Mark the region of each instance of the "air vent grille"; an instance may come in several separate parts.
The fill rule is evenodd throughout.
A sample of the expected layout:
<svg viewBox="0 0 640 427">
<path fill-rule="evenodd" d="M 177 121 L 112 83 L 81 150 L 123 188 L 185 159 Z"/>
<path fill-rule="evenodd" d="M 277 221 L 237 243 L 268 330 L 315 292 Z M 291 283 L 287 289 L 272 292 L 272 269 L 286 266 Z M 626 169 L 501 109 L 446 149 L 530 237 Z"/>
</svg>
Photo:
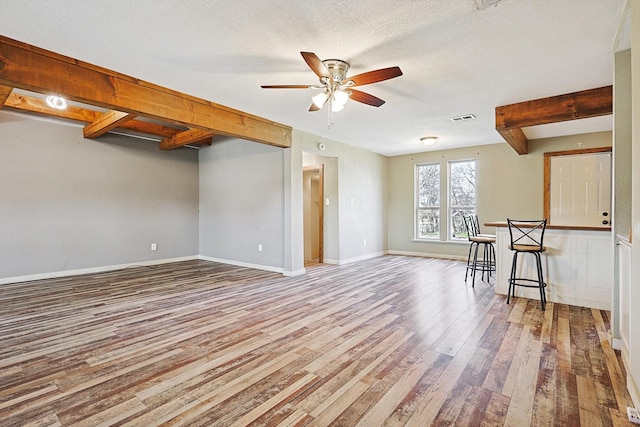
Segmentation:
<svg viewBox="0 0 640 427">
<path fill-rule="evenodd" d="M 459 122 L 471 120 L 473 120 L 477 117 L 473 114 L 466 114 L 464 115 L 453 117 L 450 119 L 452 122 Z"/>
</svg>

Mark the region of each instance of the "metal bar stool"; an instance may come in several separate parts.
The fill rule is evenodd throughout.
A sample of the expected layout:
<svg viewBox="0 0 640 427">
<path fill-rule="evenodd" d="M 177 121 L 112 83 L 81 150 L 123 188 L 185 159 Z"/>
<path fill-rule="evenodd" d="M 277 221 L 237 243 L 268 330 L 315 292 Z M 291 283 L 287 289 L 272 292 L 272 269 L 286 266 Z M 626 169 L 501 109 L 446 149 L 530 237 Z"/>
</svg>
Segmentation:
<svg viewBox="0 0 640 427">
<path fill-rule="evenodd" d="M 510 297 L 515 297 L 515 287 L 519 286 L 531 288 L 538 288 L 540 293 L 541 307 L 544 312 L 546 301 L 546 296 L 545 291 L 546 283 L 544 282 L 541 255 L 547 250 L 543 245 L 543 241 L 547 220 L 515 220 L 507 219 L 510 236 L 510 244 L 509 249 L 514 252 L 511 271 L 509 281 L 509 288 L 507 296 L 507 305 L 510 301 Z M 532 254 L 535 259 L 537 274 L 537 278 L 516 277 L 518 255 L 521 254 Z"/>
<path fill-rule="evenodd" d="M 479 234 L 479 228 L 476 228 L 477 220 L 474 216 L 463 216 L 463 220 L 467 231 L 468 239 L 471 243 L 469 250 L 465 275 L 465 283 L 467 280 L 468 274 L 471 269 L 472 275 L 472 287 L 474 287 L 476 271 L 481 271 L 481 280 L 484 281 L 485 273 L 487 278 L 487 282 L 489 282 L 491 273 L 495 271 L 495 251 L 494 244 L 496 240 L 494 236 Z M 481 244 L 482 246 L 482 258 L 478 259 L 478 252 Z M 473 259 L 471 255 L 473 251 Z"/>
</svg>

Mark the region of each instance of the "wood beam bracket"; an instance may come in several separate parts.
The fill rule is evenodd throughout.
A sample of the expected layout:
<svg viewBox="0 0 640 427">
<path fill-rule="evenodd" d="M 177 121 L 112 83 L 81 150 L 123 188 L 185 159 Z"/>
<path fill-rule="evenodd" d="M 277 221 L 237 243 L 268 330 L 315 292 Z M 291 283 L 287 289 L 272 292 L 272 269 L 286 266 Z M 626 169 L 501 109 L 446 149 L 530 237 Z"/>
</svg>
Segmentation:
<svg viewBox="0 0 640 427">
<path fill-rule="evenodd" d="M 211 145 L 212 141 L 212 138 L 216 133 L 212 131 L 207 131 L 196 129 L 190 129 L 178 133 L 168 138 L 163 139 L 160 143 L 160 149 L 164 150 L 168 150 L 180 147 L 189 144 L 204 144 Z"/>
<path fill-rule="evenodd" d="M 90 139 L 99 137 L 122 124 L 135 118 L 137 115 L 119 111 L 111 110 L 99 116 L 97 120 L 86 125 L 83 129 L 84 137 Z"/>
</svg>

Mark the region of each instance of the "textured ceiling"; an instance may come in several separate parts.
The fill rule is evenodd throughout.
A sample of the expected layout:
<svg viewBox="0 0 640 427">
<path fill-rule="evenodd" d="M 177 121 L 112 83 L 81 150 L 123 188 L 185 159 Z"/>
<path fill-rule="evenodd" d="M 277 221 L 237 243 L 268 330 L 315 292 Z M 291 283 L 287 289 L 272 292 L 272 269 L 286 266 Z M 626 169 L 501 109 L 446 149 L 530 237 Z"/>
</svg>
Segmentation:
<svg viewBox="0 0 640 427">
<path fill-rule="evenodd" d="M 435 135 L 441 138 L 431 150 L 503 142 L 494 125 L 495 106 L 609 85 L 613 82 L 613 47 L 623 11 L 624 0 L 501 0 L 497 5 L 478 10 L 476 0 L 149 0 L 0 0 L 3 18 L 0 22 L 0 34 L 113 70 L 355 146 L 389 156 L 428 150 L 418 142 L 421 136 Z M 337 58 L 351 62 L 350 75 L 396 65 L 405 73 L 401 77 L 360 88 L 388 102 L 378 108 L 350 101 L 342 112 L 334 114 L 334 126 L 328 130 L 326 110 L 309 114 L 311 90 L 263 90 L 261 84 L 314 84 L 318 81 L 298 52 L 313 51 L 322 59 Z M 530 137 L 611 129 L 611 116 L 587 125 L 558 126 L 550 130 L 524 129 Z M 450 117 L 475 113 L 477 120 L 452 124 Z"/>
</svg>

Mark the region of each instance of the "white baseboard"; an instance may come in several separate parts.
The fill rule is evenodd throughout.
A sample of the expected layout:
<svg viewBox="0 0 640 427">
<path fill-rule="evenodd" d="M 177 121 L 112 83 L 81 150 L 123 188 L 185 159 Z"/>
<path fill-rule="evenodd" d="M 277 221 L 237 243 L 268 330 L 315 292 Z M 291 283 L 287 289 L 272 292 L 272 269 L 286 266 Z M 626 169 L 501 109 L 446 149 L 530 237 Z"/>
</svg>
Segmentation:
<svg viewBox="0 0 640 427">
<path fill-rule="evenodd" d="M 599 309 L 600 310 L 611 310 L 611 304 L 609 300 L 599 299 L 592 295 L 583 297 L 572 294 L 563 294 L 561 290 L 554 292 L 554 289 L 549 290 L 548 286 L 546 293 L 548 301 L 556 303 Z M 522 297 L 539 300 L 540 296 L 538 289 L 532 289 L 520 287 L 516 287 L 516 297 Z M 507 284 L 497 283 L 495 287 L 495 294 L 507 295 L 508 289 Z"/>
<path fill-rule="evenodd" d="M 612 349 L 617 350 L 622 350 L 624 345 L 623 344 L 623 340 L 619 338 L 617 338 L 611 337 L 610 342 Z"/>
<path fill-rule="evenodd" d="M 415 256 L 422 257 L 442 259 L 465 261 L 467 260 L 466 256 L 462 256 L 442 254 L 432 253 L 419 252 L 403 251 L 391 250 L 386 252 L 389 254 L 394 255 Z"/>
<path fill-rule="evenodd" d="M 284 270 L 282 274 L 287 277 L 290 277 L 302 275 L 306 274 L 306 269 L 301 269 L 292 271 Z"/>
<path fill-rule="evenodd" d="M 370 259 L 379 257 L 387 254 L 387 251 L 382 251 L 351 258 L 338 260 L 324 258 L 323 263 L 335 265 L 344 265 Z"/>
<path fill-rule="evenodd" d="M 284 269 L 280 267 L 276 267 L 264 265 L 243 262 L 232 260 L 223 259 L 199 255 L 195 258 L 202 260 L 210 261 L 215 262 L 243 267 L 273 272 L 280 273 L 284 275 Z"/>
<path fill-rule="evenodd" d="M 194 255 L 195 256 L 190 256 L 162 259 L 123 264 L 103 266 L 70 270 L 66 270 L 37 274 L 4 278 L 0 278 L 0 285 L 23 282 L 46 279 L 97 273 L 113 271 L 140 266 L 148 266 L 198 259 L 198 256 Z"/>
</svg>

